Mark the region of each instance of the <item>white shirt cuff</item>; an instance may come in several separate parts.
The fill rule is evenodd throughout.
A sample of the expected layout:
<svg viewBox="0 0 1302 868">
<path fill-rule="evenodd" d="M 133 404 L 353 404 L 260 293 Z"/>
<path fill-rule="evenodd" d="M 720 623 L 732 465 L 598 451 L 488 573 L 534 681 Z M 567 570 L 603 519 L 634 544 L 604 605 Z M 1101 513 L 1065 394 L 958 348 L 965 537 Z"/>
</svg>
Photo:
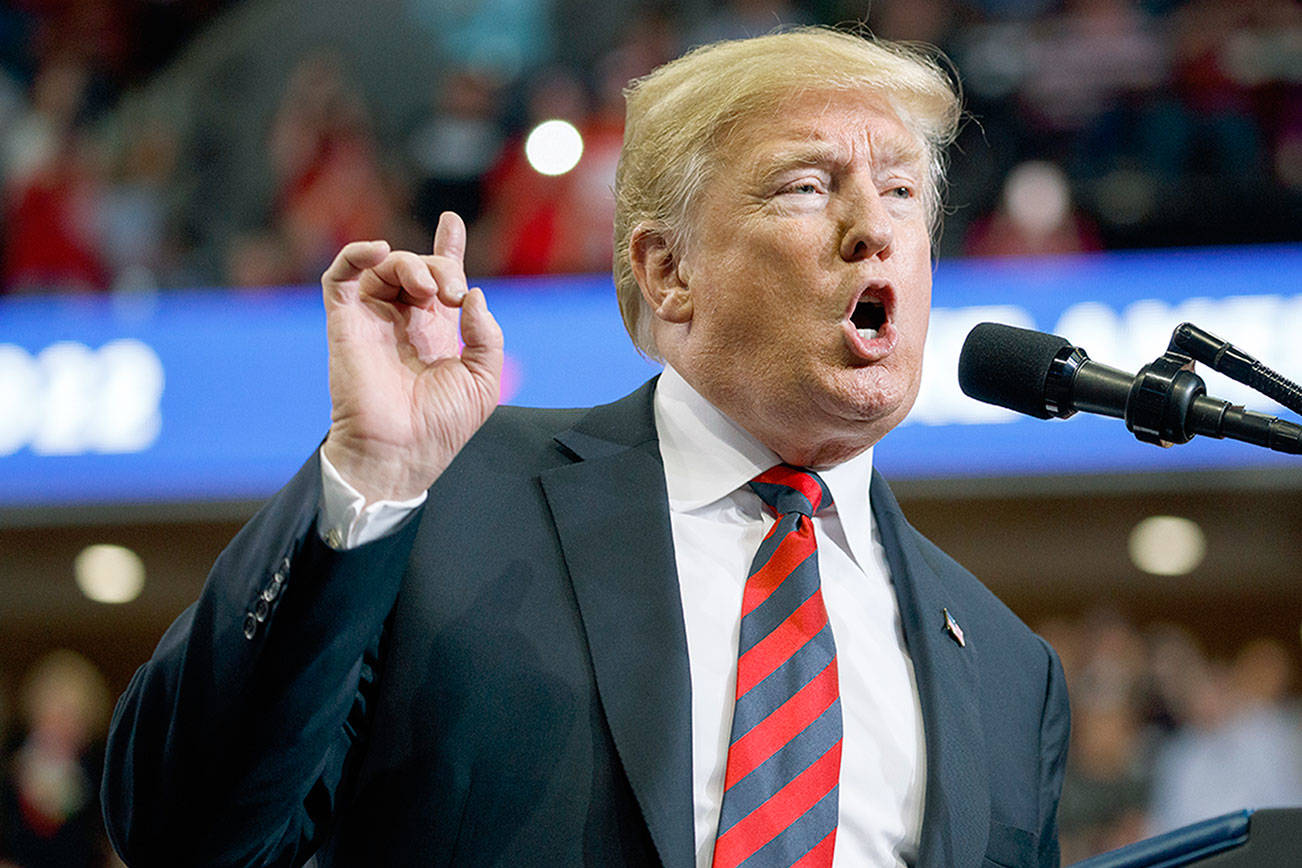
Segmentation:
<svg viewBox="0 0 1302 868">
<path fill-rule="evenodd" d="M 364 496 L 346 481 L 325 455 L 323 448 L 318 451 L 322 473 L 322 494 L 318 509 L 317 527 L 322 540 L 334 550 L 348 550 L 381 538 L 393 531 L 411 512 L 423 504 L 427 496 L 426 491 L 406 501 L 381 500 L 366 506 Z"/>
</svg>

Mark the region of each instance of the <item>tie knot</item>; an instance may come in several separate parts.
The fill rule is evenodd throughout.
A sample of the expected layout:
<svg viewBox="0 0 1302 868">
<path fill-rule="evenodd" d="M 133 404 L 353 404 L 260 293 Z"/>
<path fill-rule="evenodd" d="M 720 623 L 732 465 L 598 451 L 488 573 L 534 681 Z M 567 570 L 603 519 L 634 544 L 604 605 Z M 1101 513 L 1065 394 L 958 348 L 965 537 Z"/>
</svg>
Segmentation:
<svg viewBox="0 0 1302 868">
<path fill-rule="evenodd" d="M 815 472 L 785 464 L 781 464 L 761 473 L 750 482 L 750 486 L 767 506 L 779 515 L 797 513 L 811 517 L 832 501 L 830 490 Z"/>
</svg>

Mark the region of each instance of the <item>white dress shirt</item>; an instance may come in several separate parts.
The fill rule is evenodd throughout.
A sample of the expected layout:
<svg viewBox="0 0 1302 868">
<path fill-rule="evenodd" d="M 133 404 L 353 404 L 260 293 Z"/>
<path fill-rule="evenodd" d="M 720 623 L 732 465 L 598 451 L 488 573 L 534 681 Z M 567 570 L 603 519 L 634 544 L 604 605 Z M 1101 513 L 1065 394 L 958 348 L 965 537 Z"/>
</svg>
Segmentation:
<svg viewBox="0 0 1302 868">
<path fill-rule="evenodd" d="M 924 801 L 925 759 L 921 705 L 887 564 L 869 505 L 872 450 L 820 474 L 835 502 L 814 518 L 821 583 L 837 649 L 843 724 L 838 826 L 833 866 L 885 866 L 913 864 L 918 850 Z M 741 598 L 750 563 L 773 519 L 746 483 L 780 459 L 692 389 L 672 368 L 666 367 L 654 395 L 655 420 L 665 469 L 673 541 L 684 614 L 692 690 L 693 793 L 697 868 L 710 867 L 717 829 L 733 709 Z M 323 495 L 318 524 L 322 537 L 335 548 L 350 548 L 388 533 L 424 496 L 403 502 L 384 502 L 368 505 L 322 455 Z"/>
<path fill-rule="evenodd" d="M 834 505 L 814 517 L 821 585 L 837 649 L 843 720 L 843 742 L 834 866 L 887 866 L 913 863 L 920 839 L 925 780 L 925 756 L 920 702 L 886 559 L 868 504 L 873 452 L 868 452 L 819 474 L 832 493 Z M 733 710 L 742 594 L 751 560 L 774 519 L 746 483 L 781 460 L 702 397 L 668 366 L 658 383 L 654 401 L 656 427 L 665 469 L 673 540 L 684 613 L 692 686 L 693 780 L 697 868 L 709 868 L 717 829 Z"/>
</svg>

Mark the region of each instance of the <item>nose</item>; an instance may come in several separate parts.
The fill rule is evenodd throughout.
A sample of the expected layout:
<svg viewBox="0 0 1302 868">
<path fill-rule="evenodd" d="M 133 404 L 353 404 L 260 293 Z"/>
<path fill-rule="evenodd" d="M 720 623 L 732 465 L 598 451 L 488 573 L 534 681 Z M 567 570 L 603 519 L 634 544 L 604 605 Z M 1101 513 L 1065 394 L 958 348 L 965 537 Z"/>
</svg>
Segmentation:
<svg viewBox="0 0 1302 868">
<path fill-rule="evenodd" d="M 874 184 L 867 184 L 855 195 L 850 198 L 848 212 L 843 224 L 840 245 L 840 255 L 847 263 L 875 257 L 886 258 L 891 255 L 893 240 L 893 222 L 884 202 Z"/>
</svg>

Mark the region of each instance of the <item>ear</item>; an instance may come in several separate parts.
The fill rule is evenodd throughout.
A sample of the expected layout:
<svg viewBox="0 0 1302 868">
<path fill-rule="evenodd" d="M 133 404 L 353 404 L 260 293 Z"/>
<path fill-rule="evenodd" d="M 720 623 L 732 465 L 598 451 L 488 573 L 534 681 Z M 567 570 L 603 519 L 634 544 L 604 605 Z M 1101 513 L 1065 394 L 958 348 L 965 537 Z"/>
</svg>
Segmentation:
<svg viewBox="0 0 1302 868">
<path fill-rule="evenodd" d="M 672 323 L 686 323 L 692 319 L 692 299 L 682 261 L 670 246 L 664 230 L 642 222 L 632 231 L 629 244 L 629 256 L 634 275 L 649 306 L 659 319 Z"/>
</svg>

